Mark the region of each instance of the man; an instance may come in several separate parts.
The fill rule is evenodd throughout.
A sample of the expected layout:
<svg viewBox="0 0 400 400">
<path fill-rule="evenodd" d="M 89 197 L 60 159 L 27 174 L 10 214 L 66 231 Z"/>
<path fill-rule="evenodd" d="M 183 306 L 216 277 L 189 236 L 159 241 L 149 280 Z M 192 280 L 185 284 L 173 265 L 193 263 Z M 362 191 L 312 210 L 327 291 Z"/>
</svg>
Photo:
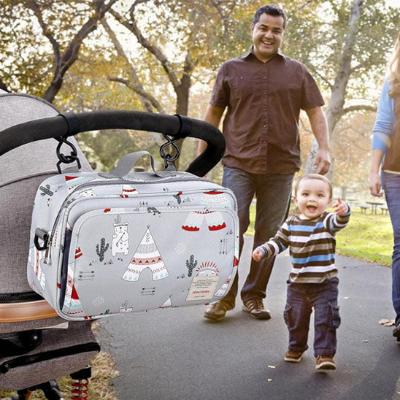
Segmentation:
<svg viewBox="0 0 400 400">
<path fill-rule="evenodd" d="M 262 244 L 265 239 L 273 236 L 284 219 L 288 210 L 293 176 L 300 166 L 300 157 L 298 123 L 300 110 L 305 110 L 309 118 L 312 130 L 319 146 L 316 159 L 315 172 L 324 174 L 328 171 L 330 163 L 327 123 L 321 107 L 324 103 L 319 90 L 313 78 L 302 64 L 283 55 L 279 50 L 282 43 L 286 22 L 286 16 L 283 10 L 276 6 L 268 5 L 256 10 L 252 26 L 252 48 L 244 55 L 224 63 L 218 72 L 210 103 L 206 111 L 205 120 L 218 128 L 225 109 L 227 110 L 223 123 L 223 132 L 226 142 L 226 152 L 223 159 L 224 171 L 222 184 L 232 190 L 237 198 L 240 227 L 240 252 L 243 246 L 243 236 L 249 224 L 249 210 L 254 194 L 257 199 L 254 242 L 254 248 Z M 271 317 L 269 311 L 264 308 L 263 301 L 274 261 L 273 257 L 267 261 L 251 262 L 250 271 L 241 292 L 243 303 L 243 310 L 256 319 L 265 320 Z M 234 308 L 236 295 L 238 290 L 238 276 L 235 280 L 228 294 L 222 300 L 208 306 L 204 315 L 208 320 L 219 321 L 224 319 L 226 312 Z M 198 153 L 203 152 L 207 144 L 201 140 L 198 147 Z"/>
</svg>

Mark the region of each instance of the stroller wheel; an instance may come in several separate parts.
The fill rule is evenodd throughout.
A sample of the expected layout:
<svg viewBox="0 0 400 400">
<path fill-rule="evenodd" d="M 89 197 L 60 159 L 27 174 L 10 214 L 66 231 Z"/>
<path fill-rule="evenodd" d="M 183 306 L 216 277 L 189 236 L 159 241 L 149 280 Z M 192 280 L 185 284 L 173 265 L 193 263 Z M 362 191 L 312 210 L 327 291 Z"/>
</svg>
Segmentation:
<svg viewBox="0 0 400 400">
<path fill-rule="evenodd" d="M 42 384 L 37 387 L 37 389 L 41 389 L 48 400 L 64 400 L 62 396 L 62 394 L 58 386 L 56 381 L 53 380 L 46 383 Z"/>
<path fill-rule="evenodd" d="M 56 381 L 52 380 L 51 381 L 26 389 L 21 390 L 17 391 L 17 395 L 12 397 L 8 399 L 0 399 L 3 400 L 27 400 L 31 399 L 32 393 L 37 390 L 42 390 L 47 400 L 64 400 L 61 392 L 58 386 Z"/>
</svg>

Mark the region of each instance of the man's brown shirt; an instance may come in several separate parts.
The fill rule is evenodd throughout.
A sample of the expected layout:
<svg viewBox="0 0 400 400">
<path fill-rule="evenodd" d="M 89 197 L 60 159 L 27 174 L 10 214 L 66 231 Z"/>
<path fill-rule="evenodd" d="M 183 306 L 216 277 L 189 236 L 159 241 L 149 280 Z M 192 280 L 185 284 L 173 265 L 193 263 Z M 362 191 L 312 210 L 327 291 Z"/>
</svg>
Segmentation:
<svg viewBox="0 0 400 400">
<path fill-rule="evenodd" d="M 223 164 L 229 167 L 241 169 L 254 174 L 292 174 L 300 169 L 300 160 L 299 131 L 298 127 L 300 110 L 313 108 L 324 104 L 321 94 L 314 80 L 304 65 L 281 54 L 276 54 L 267 63 L 260 62 L 250 51 L 241 57 L 230 60 L 224 63 L 218 72 L 210 103 L 212 105 L 227 109 L 223 124 L 223 133 L 226 140 L 226 150 L 223 160 Z"/>
</svg>

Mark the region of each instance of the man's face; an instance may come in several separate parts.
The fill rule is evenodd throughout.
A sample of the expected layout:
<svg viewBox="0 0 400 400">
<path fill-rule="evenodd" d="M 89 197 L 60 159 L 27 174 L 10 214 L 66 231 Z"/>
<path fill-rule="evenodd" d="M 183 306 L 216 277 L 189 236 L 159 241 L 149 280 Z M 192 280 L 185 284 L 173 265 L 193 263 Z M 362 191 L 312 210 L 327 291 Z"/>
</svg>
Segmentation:
<svg viewBox="0 0 400 400">
<path fill-rule="evenodd" d="M 254 53 L 258 59 L 264 62 L 269 60 L 272 56 L 276 54 L 282 43 L 284 30 L 284 19 L 280 16 L 273 16 L 263 13 L 258 22 L 253 26 L 252 33 L 252 38 L 254 49 Z"/>
</svg>

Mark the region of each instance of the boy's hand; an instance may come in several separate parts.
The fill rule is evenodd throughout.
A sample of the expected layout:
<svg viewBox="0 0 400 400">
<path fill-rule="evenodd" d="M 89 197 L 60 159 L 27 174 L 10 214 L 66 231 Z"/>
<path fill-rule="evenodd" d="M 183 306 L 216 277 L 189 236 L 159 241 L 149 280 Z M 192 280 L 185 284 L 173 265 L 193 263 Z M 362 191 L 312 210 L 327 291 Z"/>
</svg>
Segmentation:
<svg viewBox="0 0 400 400">
<path fill-rule="evenodd" d="M 252 256 L 254 260 L 258 262 L 262 260 L 262 257 L 263 259 L 265 255 L 264 252 L 256 248 L 253 252 Z"/>
<path fill-rule="evenodd" d="M 346 202 L 345 202 L 339 198 L 338 198 L 333 205 L 334 210 L 337 215 L 339 216 L 343 216 L 347 214 L 349 210 L 349 207 Z"/>
</svg>

